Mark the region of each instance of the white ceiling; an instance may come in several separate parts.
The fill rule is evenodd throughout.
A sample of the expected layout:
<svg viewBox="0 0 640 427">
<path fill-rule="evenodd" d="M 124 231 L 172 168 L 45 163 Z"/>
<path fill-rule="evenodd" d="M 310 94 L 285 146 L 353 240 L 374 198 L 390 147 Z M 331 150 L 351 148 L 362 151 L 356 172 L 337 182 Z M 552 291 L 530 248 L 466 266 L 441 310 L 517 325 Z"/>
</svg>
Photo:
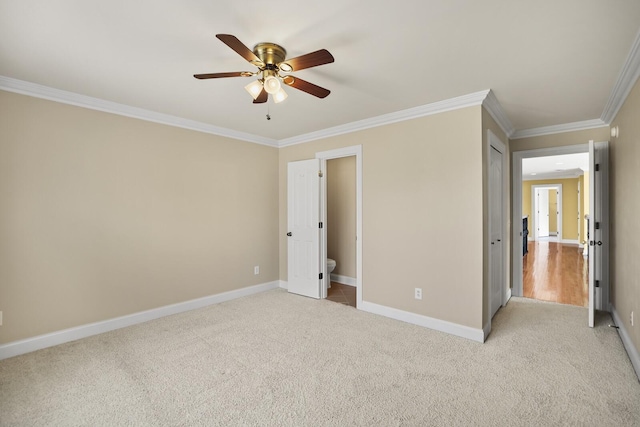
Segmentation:
<svg viewBox="0 0 640 427">
<path fill-rule="evenodd" d="M 208 0 L 64 1 L 0 0 L 0 75 L 275 140 L 292 137 L 492 88 L 514 129 L 521 130 L 596 119 L 600 118 L 640 28 L 640 1 L 537 0 L 528 2 L 507 0 L 421 0 L 394 2 L 371 0 L 339 0 L 283 2 Z M 284 45 L 290 58 L 326 47 L 335 56 L 335 63 L 301 71 L 293 74 L 332 91 L 328 98 L 320 99 L 288 87 L 289 98 L 281 104 L 255 105 L 243 88 L 250 80 L 246 78 L 195 80 L 193 73 L 255 70 L 252 66 L 216 38 L 216 33 L 233 34 L 248 46 L 267 41 Z M 272 120 L 265 120 L 268 107 Z"/>
<path fill-rule="evenodd" d="M 570 177 L 576 177 L 583 174 L 585 171 L 589 171 L 589 153 L 577 153 L 575 154 L 570 154 L 544 157 L 526 158 L 522 160 L 522 174 L 524 180 L 535 180 L 551 178 Z"/>
</svg>

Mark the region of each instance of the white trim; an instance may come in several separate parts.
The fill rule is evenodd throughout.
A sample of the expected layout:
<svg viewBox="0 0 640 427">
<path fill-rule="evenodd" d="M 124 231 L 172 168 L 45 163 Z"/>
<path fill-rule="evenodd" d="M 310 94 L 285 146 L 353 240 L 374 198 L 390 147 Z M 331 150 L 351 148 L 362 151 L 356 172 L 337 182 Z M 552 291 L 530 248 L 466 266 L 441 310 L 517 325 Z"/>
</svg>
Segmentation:
<svg viewBox="0 0 640 427">
<path fill-rule="evenodd" d="M 536 214 L 538 207 L 538 201 L 536 198 L 536 194 L 538 190 L 547 189 L 554 189 L 558 192 L 556 201 L 557 205 L 557 209 L 556 220 L 557 224 L 556 225 L 557 231 L 555 236 L 558 241 L 562 242 L 563 230 L 563 187 L 561 183 L 553 183 L 551 184 L 536 184 L 531 186 L 531 204 L 532 214 L 529 218 L 534 220 L 529 222 L 529 231 L 533 227 L 534 231 L 533 236 L 534 236 L 533 241 L 538 240 L 540 237 L 538 232 L 537 223 L 539 219 Z M 551 231 L 548 236 L 551 237 Z"/>
<path fill-rule="evenodd" d="M 561 155 L 566 154 L 583 153 L 588 151 L 588 144 L 578 144 L 580 145 L 563 146 L 520 151 L 514 151 L 512 154 L 512 241 L 512 278 L 511 282 L 512 294 L 515 296 L 523 296 L 523 279 L 522 275 L 523 267 L 522 245 L 514 243 L 522 241 L 522 159 L 528 158 Z"/>
<path fill-rule="evenodd" d="M 584 176 L 584 171 L 577 169 L 570 173 L 567 173 L 567 171 L 558 172 L 538 173 L 536 176 L 528 175 L 522 179 L 524 181 L 553 180 L 554 179 L 575 179 L 581 177 L 579 176 Z"/>
<path fill-rule="evenodd" d="M 562 124 L 542 127 L 520 130 L 514 132 L 510 139 L 518 139 L 539 136 L 555 134 L 566 132 L 585 130 L 609 126 L 609 124 L 601 119 L 594 119 L 582 121 Z"/>
<path fill-rule="evenodd" d="M 515 130 L 508 117 L 504 111 L 492 90 L 489 90 L 487 95 L 482 104 L 499 126 L 508 138 L 513 134 Z"/>
<path fill-rule="evenodd" d="M 243 288 L 161 307 L 115 318 L 88 324 L 5 344 L 0 345 L 0 360 L 76 340 L 122 328 L 164 317 L 224 302 L 277 288 L 280 281 L 274 281 L 266 283 Z"/>
<path fill-rule="evenodd" d="M 333 274 L 330 275 L 331 281 L 350 286 L 357 287 L 357 282 L 356 278 L 331 273 Z"/>
<path fill-rule="evenodd" d="M 363 284 L 362 280 L 363 274 L 363 226 L 362 228 L 363 219 L 362 215 L 363 211 L 363 154 L 362 145 L 357 145 L 331 150 L 316 153 L 315 157 L 321 159 L 327 160 L 345 157 L 356 156 L 356 252 L 356 306 L 359 308 L 362 301 L 362 294 Z M 324 231 L 326 234 L 326 227 Z"/>
<path fill-rule="evenodd" d="M 4 76 L 0 76 L 0 90 L 12 92 L 85 108 L 143 120 L 225 137 L 274 147 L 278 147 L 278 142 L 273 139 L 208 124 L 126 105 L 49 87 Z"/>
<path fill-rule="evenodd" d="M 640 76 L 640 30 L 633 43 L 629 53 L 616 82 L 601 116 L 601 120 L 607 123 L 611 123 L 626 100 L 635 83 Z"/>
<path fill-rule="evenodd" d="M 483 342 L 486 341 L 491 331 L 491 320 L 489 320 L 485 325 L 483 328 L 482 332 L 483 334 Z"/>
<path fill-rule="evenodd" d="M 390 113 L 337 126 L 280 140 L 277 146 L 284 147 L 300 144 L 316 140 L 372 128 L 412 119 L 478 105 L 481 105 L 488 94 L 490 90 L 484 90 L 478 92 L 412 108 Z"/>
<path fill-rule="evenodd" d="M 483 343 L 485 339 L 485 333 L 482 329 L 478 329 L 434 318 L 381 305 L 365 301 L 362 301 L 357 308 L 360 310 L 423 327 L 446 333 L 479 342 Z"/>
<path fill-rule="evenodd" d="M 640 381 L 640 354 L 638 350 L 635 346 L 626 328 L 625 324 L 622 320 L 612 303 L 610 306 L 611 310 L 612 317 L 615 324 L 618 328 L 618 332 L 620 336 L 621 340 L 638 378 Z"/>
<path fill-rule="evenodd" d="M 562 239 L 560 242 L 561 244 L 572 245 L 579 247 L 579 241 L 576 239 Z"/>
<path fill-rule="evenodd" d="M 512 295 L 512 291 L 510 287 L 508 287 L 505 292 L 504 301 L 503 306 L 506 306 L 509 301 L 510 300 Z"/>
<path fill-rule="evenodd" d="M 278 287 L 283 289 L 288 290 L 288 281 L 280 280 L 278 282 Z"/>
</svg>

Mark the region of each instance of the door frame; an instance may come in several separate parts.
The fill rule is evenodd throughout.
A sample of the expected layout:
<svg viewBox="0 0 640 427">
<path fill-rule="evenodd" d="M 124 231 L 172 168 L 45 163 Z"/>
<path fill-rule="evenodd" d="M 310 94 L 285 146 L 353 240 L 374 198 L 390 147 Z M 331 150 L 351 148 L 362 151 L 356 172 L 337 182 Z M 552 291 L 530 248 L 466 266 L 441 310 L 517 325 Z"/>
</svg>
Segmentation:
<svg viewBox="0 0 640 427">
<path fill-rule="evenodd" d="M 557 237 L 558 243 L 562 243 L 563 229 L 562 225 L 563 211 L 562 199 L 563 193 L 562 184 L 558 183 L 553 183 L 551 184 L 537 184 L 531 186 L 532 208 L 532 214 L 537 211 L 537 201 L 535 197 L 535 191 L 543 189 L 555 189 L 557 192 L 557 212 L 556 216 L 557 224 Z M 533 214 L 534 220 L 529 226 L 529 228 L 534 227 L 533 240 L 538 240 L 537 218 Z"/>
<path fill-rule="evenodd" d="M 511 296 L 511 291 L 508 285 L 508 272 L 507 245 L 509 233 L 508 230 L 508 192 L 508 152 L 505 144 L 488 128 L 487 133 L 486 156 L 486 173 L 487 191 L 489 191 L 490 155 L 492 147 L 502 154 L 502 184 L 499 190 L 503 194 L 501 207 L 502 217 L 501 224 L 503 240 L 501 247 L 503 286 L 501 302 L 501 307 L 506 305 Z M 487 276 L 488 282 L 486 288 L 486 301 L 485 310 L 488 314 L 488 318 L 487 323 L 484 327 L 486 337 L 491 329 L 491 315 L 492 311 L 491 302 L 491 285 L 492 281 L 491 272 L 492 261 L 491 256 L 491 221 L 487 220 L 487 237 L 485 240 L 485 248 L 488 260 L 487 269 Z M 487 194 L 486 202 L 488 218 L 491 218 L 492 208 Z"/>
<path fill-rule="evenodd" d="M 360 308 L 362 304 L 363 289 L 362 273 L 363 269 L 362 252 L 363 243 L 362 218 L 362 145 L 355 145 L 327 151 L 317 152 L 314 157 L 321 160 L 321 169 L 325 178 L 321 179 L 320 207 L 321 205 L 321 221 L 326 224 L 326 209 L 327 205 L 326 188 L 326 160 L 355 156 L 356 160 L 356 308 Z M 321 265 L 326 267 L 322 271 L 326 270 L 327 249 L 327 227 L 322 227 L 320 242 Z M 327 289 L 331 279 L 326 273 L 323 277 L 323 288 L 322 293 L 326 299 Z"/>
<path fill-rule="evenodd" d="M 517 151 L 512 152 L 512 243 L 512 281 L 512 294 L 515 296 L 523 296 L 523 265 L 522 244 L 515 245 L 515 242 L 522 242 L 522 164 L 522 160 L 526 158 L 544 157 L 567 154 L 588 153 L 588 143 L 575 145 L 563 146 Z"/>
</svg>

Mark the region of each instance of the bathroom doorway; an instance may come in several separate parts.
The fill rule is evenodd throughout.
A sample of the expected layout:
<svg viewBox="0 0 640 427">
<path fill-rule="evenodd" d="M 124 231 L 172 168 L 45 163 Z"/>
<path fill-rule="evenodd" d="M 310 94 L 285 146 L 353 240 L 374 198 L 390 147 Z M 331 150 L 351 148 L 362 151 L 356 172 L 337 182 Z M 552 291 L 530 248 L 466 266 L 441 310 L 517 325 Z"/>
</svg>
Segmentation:
<svg viewBox="0 0 640 427">
<path fill-rule="evenodd" d="M 358 308 L 362 299 L 362 146 L 359 145 L 316 153 L 316 158 L 322 160 L 322 168 L 326 179 L 322 180 L 321 212 L 324 223 L 321 248 L 327 261 L 326 271 L 333 269 L 330 273 L 325 274 L 323 281 L 325 286 L 327 299 Z"/>
<path fill-rule="evenodd" d="M 356 307 L 356 279 L 357 275 L 356 256 L 357 235 L 356 230 L 357 221 L 356 214 L 356 156 L 350 156 L 326 160 L 326 173 L 327 203 L 326 207 L 327 259 L 327 271 L 330 276 L 330 286 L 327 291 L 327 299 L 333 301 Z M 333 271 L 329 272 L 333 267 Z"/>
</svg>

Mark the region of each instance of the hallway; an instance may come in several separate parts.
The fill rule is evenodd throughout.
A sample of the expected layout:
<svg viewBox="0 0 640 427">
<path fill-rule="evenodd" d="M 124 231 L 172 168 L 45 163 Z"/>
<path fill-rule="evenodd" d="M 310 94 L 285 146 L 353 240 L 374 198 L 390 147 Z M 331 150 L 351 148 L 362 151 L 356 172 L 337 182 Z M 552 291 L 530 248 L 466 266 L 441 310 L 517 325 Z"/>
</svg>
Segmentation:
<svg viewBox="0 0 640 427">
<path fill-rule="evenodd" d="M 533 241 L 528 243 L 528 252 L 523 259 L 523 295 L 528 298 L 586 307 L 588 306 L 588 261 L 582 254 L 582 249 L 572 245 L 565 245 L 551 241 Z"/>
</svg>

